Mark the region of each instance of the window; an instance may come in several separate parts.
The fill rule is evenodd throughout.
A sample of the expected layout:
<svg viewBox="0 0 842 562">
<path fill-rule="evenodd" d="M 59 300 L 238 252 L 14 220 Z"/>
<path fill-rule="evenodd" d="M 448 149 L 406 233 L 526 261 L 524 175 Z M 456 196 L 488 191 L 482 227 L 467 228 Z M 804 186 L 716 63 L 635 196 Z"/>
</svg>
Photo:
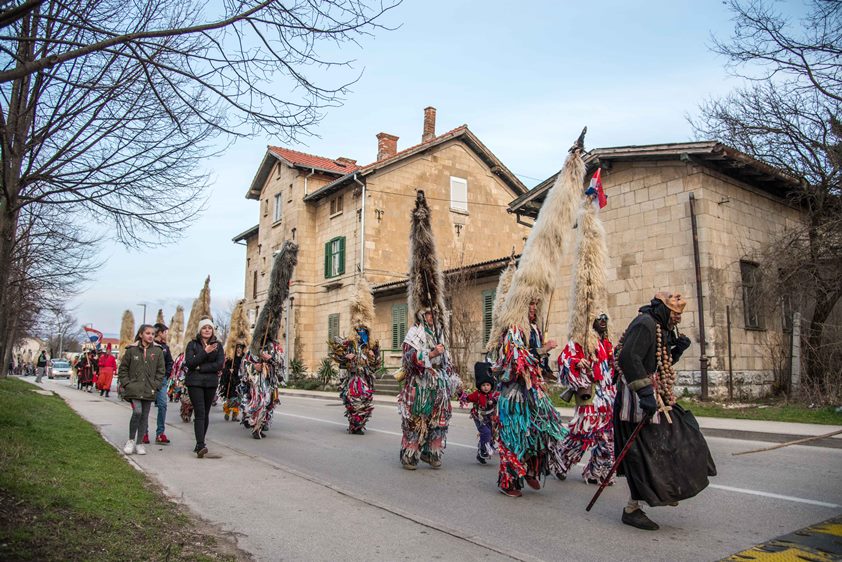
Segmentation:
<svg viewBox="0 0 842 562">
<path fill-rule="evenodd" d="M 255 323 L 256 319 L 256 311 L 253 309 L 249 309 L 248 314 L 248 320 L 249 324 L 253 327 Z"/>
<path fill-rule="evenodd" d="M 467 179 L 455 177 L 450 177 L 450 184 L 451 202 L 450 204 L 451 210 L 467 212 L 468 210 Z"/>
<path fill-rule="evenodd" d="M 296 228 L 292 228 L 291 231 L 291 238 L 294 242 L 296 239 Z"/>
<path fill-rule="evenodd" d="M 758 264 L 741 260 L 740 266 L 742 286 L 743 302 L 745 325 L 746 329 L 764 329 L 764 324 L 761 312 L 759 277 L 760 273 Z"/>
<path fill-rule="evenodd" d="M 496 293 L 496 289 L 484 290 L 482 294 L 483 326 L 483 342 L 487 343 L 491 335 L 493 316 L 493 307 Z"/>
<path fill-rule="evenodd" d="M 258 274 L 256 269 L 253 273 L 253 299 L 257 299 L 257 292 Z"/>
<path fill-rule="evenodd" d="M 281 220 L 282 214 L 282 205 L 281 194 L 276 194 L 274 197 L 274 209 L 273 222 L 277 222 Z"/>
<path fill-rule="evenodd" d="M 330 200 L 330 215 L 332 216 L 342 212 L 343 210 L 343 195 L 339 195 Z"/>
<path fill-rule="evenodd" d="M 339 337 L 339 330 L 340 314 L 338 313 L 328 315 L 328 341 L 331 342 L 333 341 L 334 337 Z"/>
<path fill-rule="evenodd" d="M 345 237 L 338 237 L 331 240 L 325 244 L 325 278 L 332 278 L 344 274 L 345 270 Z"/>
<path fill-rule="evenodd" d="M 793 328 L 793 319 L 794 311 L 792 299 L 790 295 L 786 294 L 781 297 L 782 328 L 786 332 L 791 332 Z"/>
<path fill-rule="evenodd" d="M 401 349 L 403 341 L 406 335 L 407 329 L 408 304 L 396 304 L 392 306 L 392 349 Z"/>
</svg>

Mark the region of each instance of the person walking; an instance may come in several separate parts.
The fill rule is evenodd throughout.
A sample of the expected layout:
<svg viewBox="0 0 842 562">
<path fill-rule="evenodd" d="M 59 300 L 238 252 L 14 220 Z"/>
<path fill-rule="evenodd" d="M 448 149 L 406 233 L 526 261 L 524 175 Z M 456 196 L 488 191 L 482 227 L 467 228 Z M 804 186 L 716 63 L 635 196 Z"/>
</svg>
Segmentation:
<svg viewBox="0 0 842 562">
<path fill-rule="evenodd" d="M 165 369 L 165 376 L 162 384 L 156 395 L 156 406 L 158 411 L 155 443 L 161 445 L 168 445 L 171 443 L 165 433 L 165 427 L 168 397 L 167 393 L 168 389 L 168 382 L 172 372 L 174 361 L 168 343 L 168 326 L 162 323 L 158 323 L 154 324 L 155 334 L 154 344 L 161 348 L 164 355 Z M 149 444 L 148 430 L 144 435 L 143 440 L 143 444 Z"/>
<path fill-rule="evenodd" d="M 41 383 L 42 378 L 45 373 L 46 368 L 48 359 L 47 360 L 46 352 L 42 350 L 37 360 L 36 369 L 36 383 Z"/>
<path fill-rule="evenodd" d="M 218 384 L 219 379 L 218 374 L 222 368 L 224 360 L 224 353 L 221 345 L 214 333 L 213 321 L 205 317 L 199 321 L 199 332 L 194 339 L 188 343 L 185 353 L 185 364 L 187 368 L 187 373 L 185 379 L 189 397 L 194 409 L 194 430 L 196 441 L 194 451 L 200 459 L 208 452 L 205 440 L 209 422 L 209 413 Z"/>
<path fill-rule="evenodd" d="M 165 372 L 164 355 L 160 347 L 154 345 L 154 327 L 146 324 L 140 326 L 133 343 L 125 348 L 118 371 L 120 393 L 124 400 L 131 401 L 132 411 L 129 428 L 129 438 L 123 450 L 126 455 L 134 453 L 145 456 L 146 450 L 141 440 L 146 431 L 150 409 L 163 380 Z"/>
<path fill-rule="evenodd" d="M 117 362 L 111 351 L 112 349 L 111 344 L 107 345 L 106 352 L 101 355 L 98 361 L 99 371 L 96 384 L 96 388 L 100 391 L 100 396 L 109 397 L 114 374 L 117 369 Z"/>
</svg>

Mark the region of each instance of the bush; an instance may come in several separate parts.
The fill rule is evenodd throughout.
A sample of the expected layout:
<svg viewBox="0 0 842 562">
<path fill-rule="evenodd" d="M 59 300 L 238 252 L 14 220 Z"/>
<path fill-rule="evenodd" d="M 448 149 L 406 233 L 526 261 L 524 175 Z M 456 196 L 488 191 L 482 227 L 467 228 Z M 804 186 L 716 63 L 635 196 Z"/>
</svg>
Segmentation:
<svg viewBox="0 0 842 562">
<path fill-rule="evenodd" d="M 291 383 L 304 379 L 307 375 L 307 371 L 305 366 L 301 360 L 297 358 L 292 358 L 289 363 L 290 374 L 289 379 Z"/>
<path fill-rule="evenodd" d="M 338 370 L 333 365 L 331 358 L 324 358 L 321 363 L 317 374 L 324 390 L 331 384 L 338 374 Z"/>
</svg>

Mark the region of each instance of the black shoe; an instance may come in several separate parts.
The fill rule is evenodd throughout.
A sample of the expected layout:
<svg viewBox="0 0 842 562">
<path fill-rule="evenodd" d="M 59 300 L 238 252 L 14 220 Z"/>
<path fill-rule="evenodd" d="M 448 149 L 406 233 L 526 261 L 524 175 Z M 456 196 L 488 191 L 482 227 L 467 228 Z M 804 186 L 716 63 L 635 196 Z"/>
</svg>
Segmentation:
<svg viewBox="0 0 842 562">
<path fill-rule="evenodd" d="M 208 448 L 203 444 L 199 446 L 198 447 L 196 453 L 198 458 L 203 458 L 208 452 Z"/>
<path fill-rule="evenodd" d="M 556 472 L 555 475 L 558 480 L 562 481 L 566 480 L 566 474 L 561 472 Z"/>
<path fill-rule="evenodd" d="M 479 463 L 484 465 L 488 463 L 487 462 L 485 458 L 479 453 L 478 453 L 476 457 L 476 458 Z"/>
<path fill-rule="evenodd" d="M 262 436 L 261 432 L 252 432 L 252 435 L 253 439 L 261 439 L 262 437 Z"/>
<path fill-rule="evenodd" d="M 631 512 L 629 512 L 624 509 L 621 519 L 622 523 L 629 525 L 642 530 L 654 531 L 659 529 L 659 525 L 647 517 L 645 513 L 641 509 L 637 509 Z"/>
</svg>

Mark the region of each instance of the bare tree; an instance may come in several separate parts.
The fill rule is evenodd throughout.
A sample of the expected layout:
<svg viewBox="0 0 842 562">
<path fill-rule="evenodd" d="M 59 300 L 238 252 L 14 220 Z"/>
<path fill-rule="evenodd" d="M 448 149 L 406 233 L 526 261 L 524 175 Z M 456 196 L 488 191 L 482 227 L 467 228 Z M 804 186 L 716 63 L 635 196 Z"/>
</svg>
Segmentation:
<svg viewBox="0 0 842 562">
<path fill-rule="evenodd" d="M 794 203 L 805 211 L 805 223 L 786 230 L 772 245 L 761 251 L 765 285 L 778 299 L 787 299 L 807 312 L 808 324 L 804 331 L 807 381 L 824 379 L 826 364 L 822 356 L 825 323 L 842 296 L 842 203 L 840 189 L 842 169 L 842 74 L 839 62 L 842 51 L 842 3 L 836 0 L 811 0 L 807 15 L 800 21 L 789 20 L 774 9 L 775 4 L 761 0 L 730 0 L 728 4 L 734 14 L 735 26 L 731 38 L 716 41 L 714 49 L 727 57 L 734 72 L 748 80 L 748 85 L 721 99 L 710 100 L 702 105 L 700 117 L 692 122 L 699 136 L 719 139 L 759 159 L 769 162 L 802 181 L 801 187 L 790 194 Z"/>
<path fill-rule="evenodd" d="M 446 275 L 447 299 L 450 316 L 450 327 L 449 350 L 454 369 L 459 375 L 468 388 L 472 383 L 473 362 L 478 359 L 477 352 L 483 345 L 482 320 L 479 316 L 479 310 L 474 289 L 476 276 L 469 268 L 464 266 L 464 256 L 459 266 L 448 271 Z"/>
<path fill-rule="evenodd" d="M 218 134 L 249 135 L 259 131 L 287 140 L 311 131 L 327 107 L 338 105 L 356 75 L 335 85 L 324 84 L 326 70 L 349 68 L 352 61 L 321 57 L 321 46 L 355 42 L 380 27 L 379 19 L 395 5 L 352 0 L 296 1 L 225 0 L 209 5 L 199 0 L 128 2 L 117 0 L 22 0 L 0 4 L 0 284 L 0 336 L 15 334 L 10 285 L 21 215 L 28 206 L 73 208 L 96 218 L 88 225 L 109 225 L 109 232 L 124 244 L 138 246 L 174 239 L 202 211 L 206 178 L 198 172 L 200 160 L 210 155 L 210 143 Z M 0 357 L 4 356 L 8 338 L 0 338 Z"/>
</svg>

